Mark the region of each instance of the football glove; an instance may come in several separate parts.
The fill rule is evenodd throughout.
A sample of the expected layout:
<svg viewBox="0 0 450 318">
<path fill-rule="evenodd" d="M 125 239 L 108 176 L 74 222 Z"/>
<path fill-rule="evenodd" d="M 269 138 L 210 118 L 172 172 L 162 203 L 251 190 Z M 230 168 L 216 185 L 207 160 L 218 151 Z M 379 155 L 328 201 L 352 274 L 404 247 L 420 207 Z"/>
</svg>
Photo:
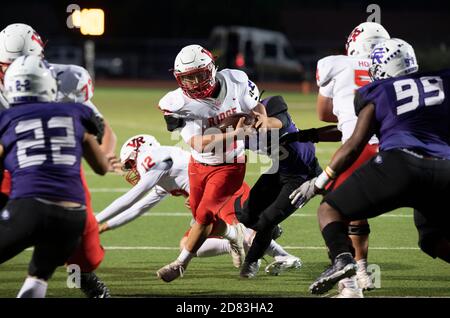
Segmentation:
<svg viewBox="0 0 450 318">
<path fill-rule="evenodd" d="M 299 187 L 295 190 L 294 190 L 288 198 L 292 200 L 291 203 L 293 205 L 297 208 L 301 208 L 312 198 L 317 194 L 317 191 L 315 187 L 315 183 L 317 179 L 317 177 L 314 178 L 309 180 L 305 182 Z"/>
</svg>

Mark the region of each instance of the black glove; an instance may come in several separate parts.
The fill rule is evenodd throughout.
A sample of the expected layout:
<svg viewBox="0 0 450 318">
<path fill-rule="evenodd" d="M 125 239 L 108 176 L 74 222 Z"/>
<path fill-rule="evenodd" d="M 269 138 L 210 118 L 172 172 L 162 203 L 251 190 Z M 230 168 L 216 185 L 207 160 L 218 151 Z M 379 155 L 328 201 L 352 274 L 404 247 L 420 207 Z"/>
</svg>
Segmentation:
<svg viewBox="0 0 450 318">
<path fill-rule="evenodd" d="M 312 128 L 310 129 L 302 130 L 297 132 L 291 133 L 286 134 L 280 137 L 280 142 L 279 140 L 280 145 L 285 145 L 294 142 L 312 142 L 317 143 L 318 141 L 318 135 L 317 130 L 316 128 Z"/>
</svg>

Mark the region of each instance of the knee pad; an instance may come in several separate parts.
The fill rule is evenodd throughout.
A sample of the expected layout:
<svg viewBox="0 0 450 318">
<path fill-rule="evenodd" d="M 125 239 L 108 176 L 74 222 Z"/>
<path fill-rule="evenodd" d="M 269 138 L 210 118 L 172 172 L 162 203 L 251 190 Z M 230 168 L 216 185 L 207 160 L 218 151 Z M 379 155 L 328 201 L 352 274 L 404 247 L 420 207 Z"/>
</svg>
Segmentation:
<svg viewBox="0 0 450 318">
<path fill-rule="evenodd" d="M 362 225 L 349 225 L 348 228 L 348 235 L 355 235 L 359 236 L 368 235 L 370 234 L 370 228 L 369 224 L 366 224 Z"/>
</svg>

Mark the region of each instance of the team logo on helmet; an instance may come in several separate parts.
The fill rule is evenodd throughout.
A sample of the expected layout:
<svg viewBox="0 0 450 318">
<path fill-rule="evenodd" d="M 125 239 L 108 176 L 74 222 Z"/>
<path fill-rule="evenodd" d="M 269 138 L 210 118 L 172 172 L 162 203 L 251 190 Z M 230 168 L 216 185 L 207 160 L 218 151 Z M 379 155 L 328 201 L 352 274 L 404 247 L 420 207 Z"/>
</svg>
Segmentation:
<svg viewBox="0 0 450 318">
<path fill-rule="evenodd" d="M 385 52 L 384 47 L 378 47 L 380 48 L 376 48 L 373 50 L 371 55 L 372 63 L 382 63 L 382 58 L 383 60 L 384 54 Z"/>
</svg>

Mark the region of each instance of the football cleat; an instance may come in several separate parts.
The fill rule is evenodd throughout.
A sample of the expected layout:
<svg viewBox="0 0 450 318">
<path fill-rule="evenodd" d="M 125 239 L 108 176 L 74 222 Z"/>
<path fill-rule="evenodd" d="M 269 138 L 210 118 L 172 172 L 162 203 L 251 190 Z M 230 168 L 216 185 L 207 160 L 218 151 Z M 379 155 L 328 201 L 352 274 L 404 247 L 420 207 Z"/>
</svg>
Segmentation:
<svg viewBox="0 0 450 318">
<path fill-rule="evenodd" d="M 245 252 L 244 246 L 245 234 L 245 228 L 243 224 L 239 223 L 233 226 L 236 230 L 236 239 L 234 240 L 230 240 L 230 244 L 231 250 L 230 252 L 233 260 L 233 264 L 237 269 L 241 266 L 244 261 L 246 253 Z"/>
<path fill-rule="evenodd" d="M 280 274 L 282 272 L 293 269 L 297 269 L 301 268 L 302 264 L 301 259 L 292 255 L 288 255 L 286 256 L 275 256 L 275 261 L 266 266 L 265 270 L 266 274 L 276 276 Z"/>
<path fill-rule="evenodd" d="M 364 298 L 364 296 L 361 288 L 357 285 L 356 278 L 355 276 L 352 277 L 343 279 L 338 282 L 338 294 L 332 297 L 333 298 Z M 349 284 L 348 280 L 352 280 Z"/>
<path fill-rule="evenodd" d="M 254 278 L 257 274 L 259 270 L 261 264 L 261 260 L 259 259 L 258 261 L 252 262 L 244 262 L 242 265 L 240 273 L 240 277 L 243 278 Z"/>
<path fill-rule="evenodd" d="M 333 264 L 322 273 L 319 277 L 309 288 L 310 292 L 313 294 L 323 294 L 329 290 L 341 279 L 355 275 L 358 268 L 356 262 L 352 257 L 351 253 L 342 253 L 335 257 Z"/>
<path fill-rule="evenodd" d="M 83 293 L 89 298 L 111 298 L 110 292 L 108 288 L 98 277 L 93 271 L 88 273 L 81 273 L 81 284 L 80 288 Z"/>
<path fill-rule="evenodd" d="M 185 265 L 181 262 L 178 260 L 176 260 L 171 263 L 159 269 L 156 273 L 158 278 L 159 278 L 166 282 L 170 282 L 179 277 L 183 277 L 185 269 Z"/>
</svg>

